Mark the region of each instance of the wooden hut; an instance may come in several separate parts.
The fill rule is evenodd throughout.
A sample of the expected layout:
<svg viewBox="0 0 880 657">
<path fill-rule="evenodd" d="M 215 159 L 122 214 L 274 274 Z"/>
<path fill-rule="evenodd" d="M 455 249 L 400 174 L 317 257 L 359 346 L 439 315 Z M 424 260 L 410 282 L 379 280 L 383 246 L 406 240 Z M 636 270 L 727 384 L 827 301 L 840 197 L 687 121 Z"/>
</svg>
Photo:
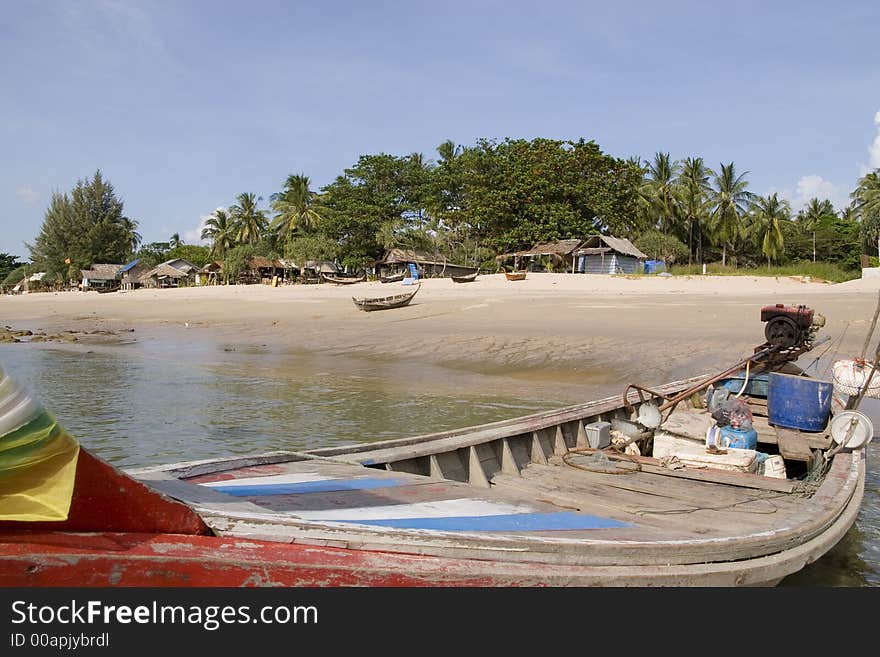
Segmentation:
<svg viewBox="0 0 880 657">
<path fill-rule="evenodd" d="M 165 288 L 185 286 L 194 280 L 198 268 L 194 264 L 184 259 L 180 258 L 167 261 L 144 273 L 139 280 L 144 287 Z"/>
<path fill-rule="evenodd" d="M 123 264 L 93 264 L 89 270 L 81 270 L 82 279 L 81 284 L 81 290 L 105 290 L 119 287 L 119 271 L 123 268 Z"/>
<path fill-rule="evenodd" d="M 126 290 L 132 290 L 141 287 L 141 277 L 151 268 L 140 259 L 135 259 L 122 267 L 118 273 L 120 280 L 121 289 Z"/>
<path fill-rule="evenodd" d="M 376 274 L 380 276 L 403 272 L 407 272 L 410 264 L 415 265 L 421 277 L 443 277 L 467 275 L 474 272 L 477 268 L 450 262 L 441 254 L 431 254 L 416 250 L 395 248 L 387 251 L 383 258 L 373 264 Z"/>
<path fill-rule="evenodd" d="M 635 247 L 628 239 L 599 235 L 588 238 L 574 253 L 577 258 L 577 272 L 596 274 L 638 273 L 642 271 L 648 256 Z"/>
<path fill-rule="evenodd" d="M 496 262 L 500 264 L 506 261 L 513 260 L 514 269 L 530 269 L 537 272 L 545 267 L 539 264 L 541 258 L 546 258 L 554 270 L 574 273 L 576 260 L 574 253 L 582 245 L 583 241 L 577 238 L 535 243 L 530 249 L 502 254 L 496 257 Z"/>
</svg>

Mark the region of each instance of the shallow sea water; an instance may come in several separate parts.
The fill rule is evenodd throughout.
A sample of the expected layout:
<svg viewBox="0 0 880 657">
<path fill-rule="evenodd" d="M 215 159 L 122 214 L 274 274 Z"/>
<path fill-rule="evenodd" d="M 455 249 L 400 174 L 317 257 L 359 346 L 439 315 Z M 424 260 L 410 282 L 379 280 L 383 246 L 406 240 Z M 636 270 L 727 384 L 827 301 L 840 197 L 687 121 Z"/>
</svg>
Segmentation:
<svg viewBox="0 0 880 657">
<path fill-rule="evenodd" d="M 127 468 L 287 449 L 294 450 L 375 441 L 485 423 L 576 403 L 569 389 L 567 400 L 555 396 L 548 382 L 511 384 L 511 379 L 410 362 L 368 360 L 347 355 L 281 351 L 270 346 L 244 346 L 203 339 L 181 341 L 153 336 L 126 344 L 65 347 L 54 345 L 0 344 L 0 366 L 31 389 L 82 444 L 118 467 Z M 880 457 L 880 440 L 869 445 L 865 499 L 856 524 L 840 544 L 820 560 L 782 582 L 782 586 L 880 586 L 880 476 L 875 465 Z M 596 386 L 590 386 L 590 373 L 582 373 L 580 390 L 604 390 L 608 372 L 596 372 Z M 880 409 L 874 403 L 867 408 L 880 428 Z M 595 398 L 614 393 L 615 389 L 583 398 Z"/>
</svg>

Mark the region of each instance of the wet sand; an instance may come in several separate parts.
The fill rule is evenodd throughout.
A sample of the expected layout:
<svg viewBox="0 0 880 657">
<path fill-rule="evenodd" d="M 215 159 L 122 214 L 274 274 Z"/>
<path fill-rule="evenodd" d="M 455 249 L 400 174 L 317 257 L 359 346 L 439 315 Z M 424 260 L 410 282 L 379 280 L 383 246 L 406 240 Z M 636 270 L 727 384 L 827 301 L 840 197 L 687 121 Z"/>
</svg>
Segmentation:
<svg viewBox="0 0 880 657">
<path fill-rule="evenodd" d="M 827 325 L 819 335 L 831 337 L 831 351 L 850 356 L 861 349 L 877 299 L 879 280 L 858 280 L 836 285 L 783 277 L 634 277 L 531 273 L 525 281 L 508 282 L 502 275 L 482 275 L 473 283 L 457 284 L 448 279 L 425 279 L 414 301 L 404 308 L 368 313 L 356 309 L 350 297 L 381 296 L 408 291 L 407 285 L 368 282 L 351 285 L 225 286 L 121 292 L 101 295 L 91 292 L 48 293 L 0 297 L 0 324 L 46 331 L 117 331 L 128 340 L 153 330 L 183 332 L 178 339 L 197 340 L 207 329 L 212 338 L 232 346 L 269 345 L 274 349 L 304 351 L 372 358 L 421 361 L 427 364 L 513 377 L 577 377 L 577 372 L 609 370 L 623 363 L 640 372 L 646 384 L 735 361 L 764 340 L 759 307 L 771 303 L 806 304 L 827 317 Z"/>
</svg>

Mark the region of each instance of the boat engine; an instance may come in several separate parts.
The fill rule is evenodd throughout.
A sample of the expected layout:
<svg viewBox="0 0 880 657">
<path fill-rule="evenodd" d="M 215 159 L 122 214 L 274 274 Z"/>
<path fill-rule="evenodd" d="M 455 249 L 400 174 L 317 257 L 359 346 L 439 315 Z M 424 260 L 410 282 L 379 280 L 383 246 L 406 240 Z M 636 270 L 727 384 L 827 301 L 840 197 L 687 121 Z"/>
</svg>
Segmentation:
<svg viewBox="0 0 880 657">
<path fill-rule="evenodd" d="M 812 348 L 815 336 L 819 329 L 825 325 L 825 317 L 804 305 L 788 306 L 781 304 L 763 306 L 761 312 L 761 321 L 766 322 L 765 333 L 767 345 L 779 351 L 786 350 L 793 348 L 807 350 Z"/>
</svg>

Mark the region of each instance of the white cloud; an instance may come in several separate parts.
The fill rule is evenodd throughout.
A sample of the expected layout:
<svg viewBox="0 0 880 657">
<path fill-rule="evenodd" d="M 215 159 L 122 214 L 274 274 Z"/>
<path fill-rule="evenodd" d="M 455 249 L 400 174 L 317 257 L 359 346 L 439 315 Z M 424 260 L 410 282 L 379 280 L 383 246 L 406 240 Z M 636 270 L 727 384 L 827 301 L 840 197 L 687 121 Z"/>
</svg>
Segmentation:
<svg viewBox="0 0 880 657">
<path fill-rule="evenodd" d="M 197 227 L 184 231 L 181 237 L 186 244 L 196 244 L 205 245 L 209 244 L 209 240 L 202 240 L 201 235 L 207 220 L 212 216 L 213 212 L 209 214 L 201 216 Z M 226 210 L 226 207 L 221 206 L 216 209 L 219 210 Z"/>
<path fill-rule="evenodd" d="M 880 168 L 880 110 L 875 115 L 874 122 L 877 127 L 877 133 L 872 143 L 869 148 L 869 164 L 872 169 Z"/>
<path fill-rule="evenodd" d="M 33 189 L 26 187 L 22 187 L 17 189 L 15 193 L 18 198 L 23 202 L 29 205 L 35 204 L 39 199 L 39 195 Z"/>
<path fill-rule="evenodd" d="M 810 174 L 802 177 L 797 181 L 794 192 L 790 188 L 778 189 L 774 188 L 769 190 L 768 194 L 777 193 L 780 197 L 789 199 L 793 213 L 797 212 L 808 204 L 811 199 L 817 198 L 821 201 L 828 198 L 836 209 L 840 209 L 848 205 L 849 201 L 846 193 L 842 191 L 840 187 L 816 174 Z"/>
</svg>

